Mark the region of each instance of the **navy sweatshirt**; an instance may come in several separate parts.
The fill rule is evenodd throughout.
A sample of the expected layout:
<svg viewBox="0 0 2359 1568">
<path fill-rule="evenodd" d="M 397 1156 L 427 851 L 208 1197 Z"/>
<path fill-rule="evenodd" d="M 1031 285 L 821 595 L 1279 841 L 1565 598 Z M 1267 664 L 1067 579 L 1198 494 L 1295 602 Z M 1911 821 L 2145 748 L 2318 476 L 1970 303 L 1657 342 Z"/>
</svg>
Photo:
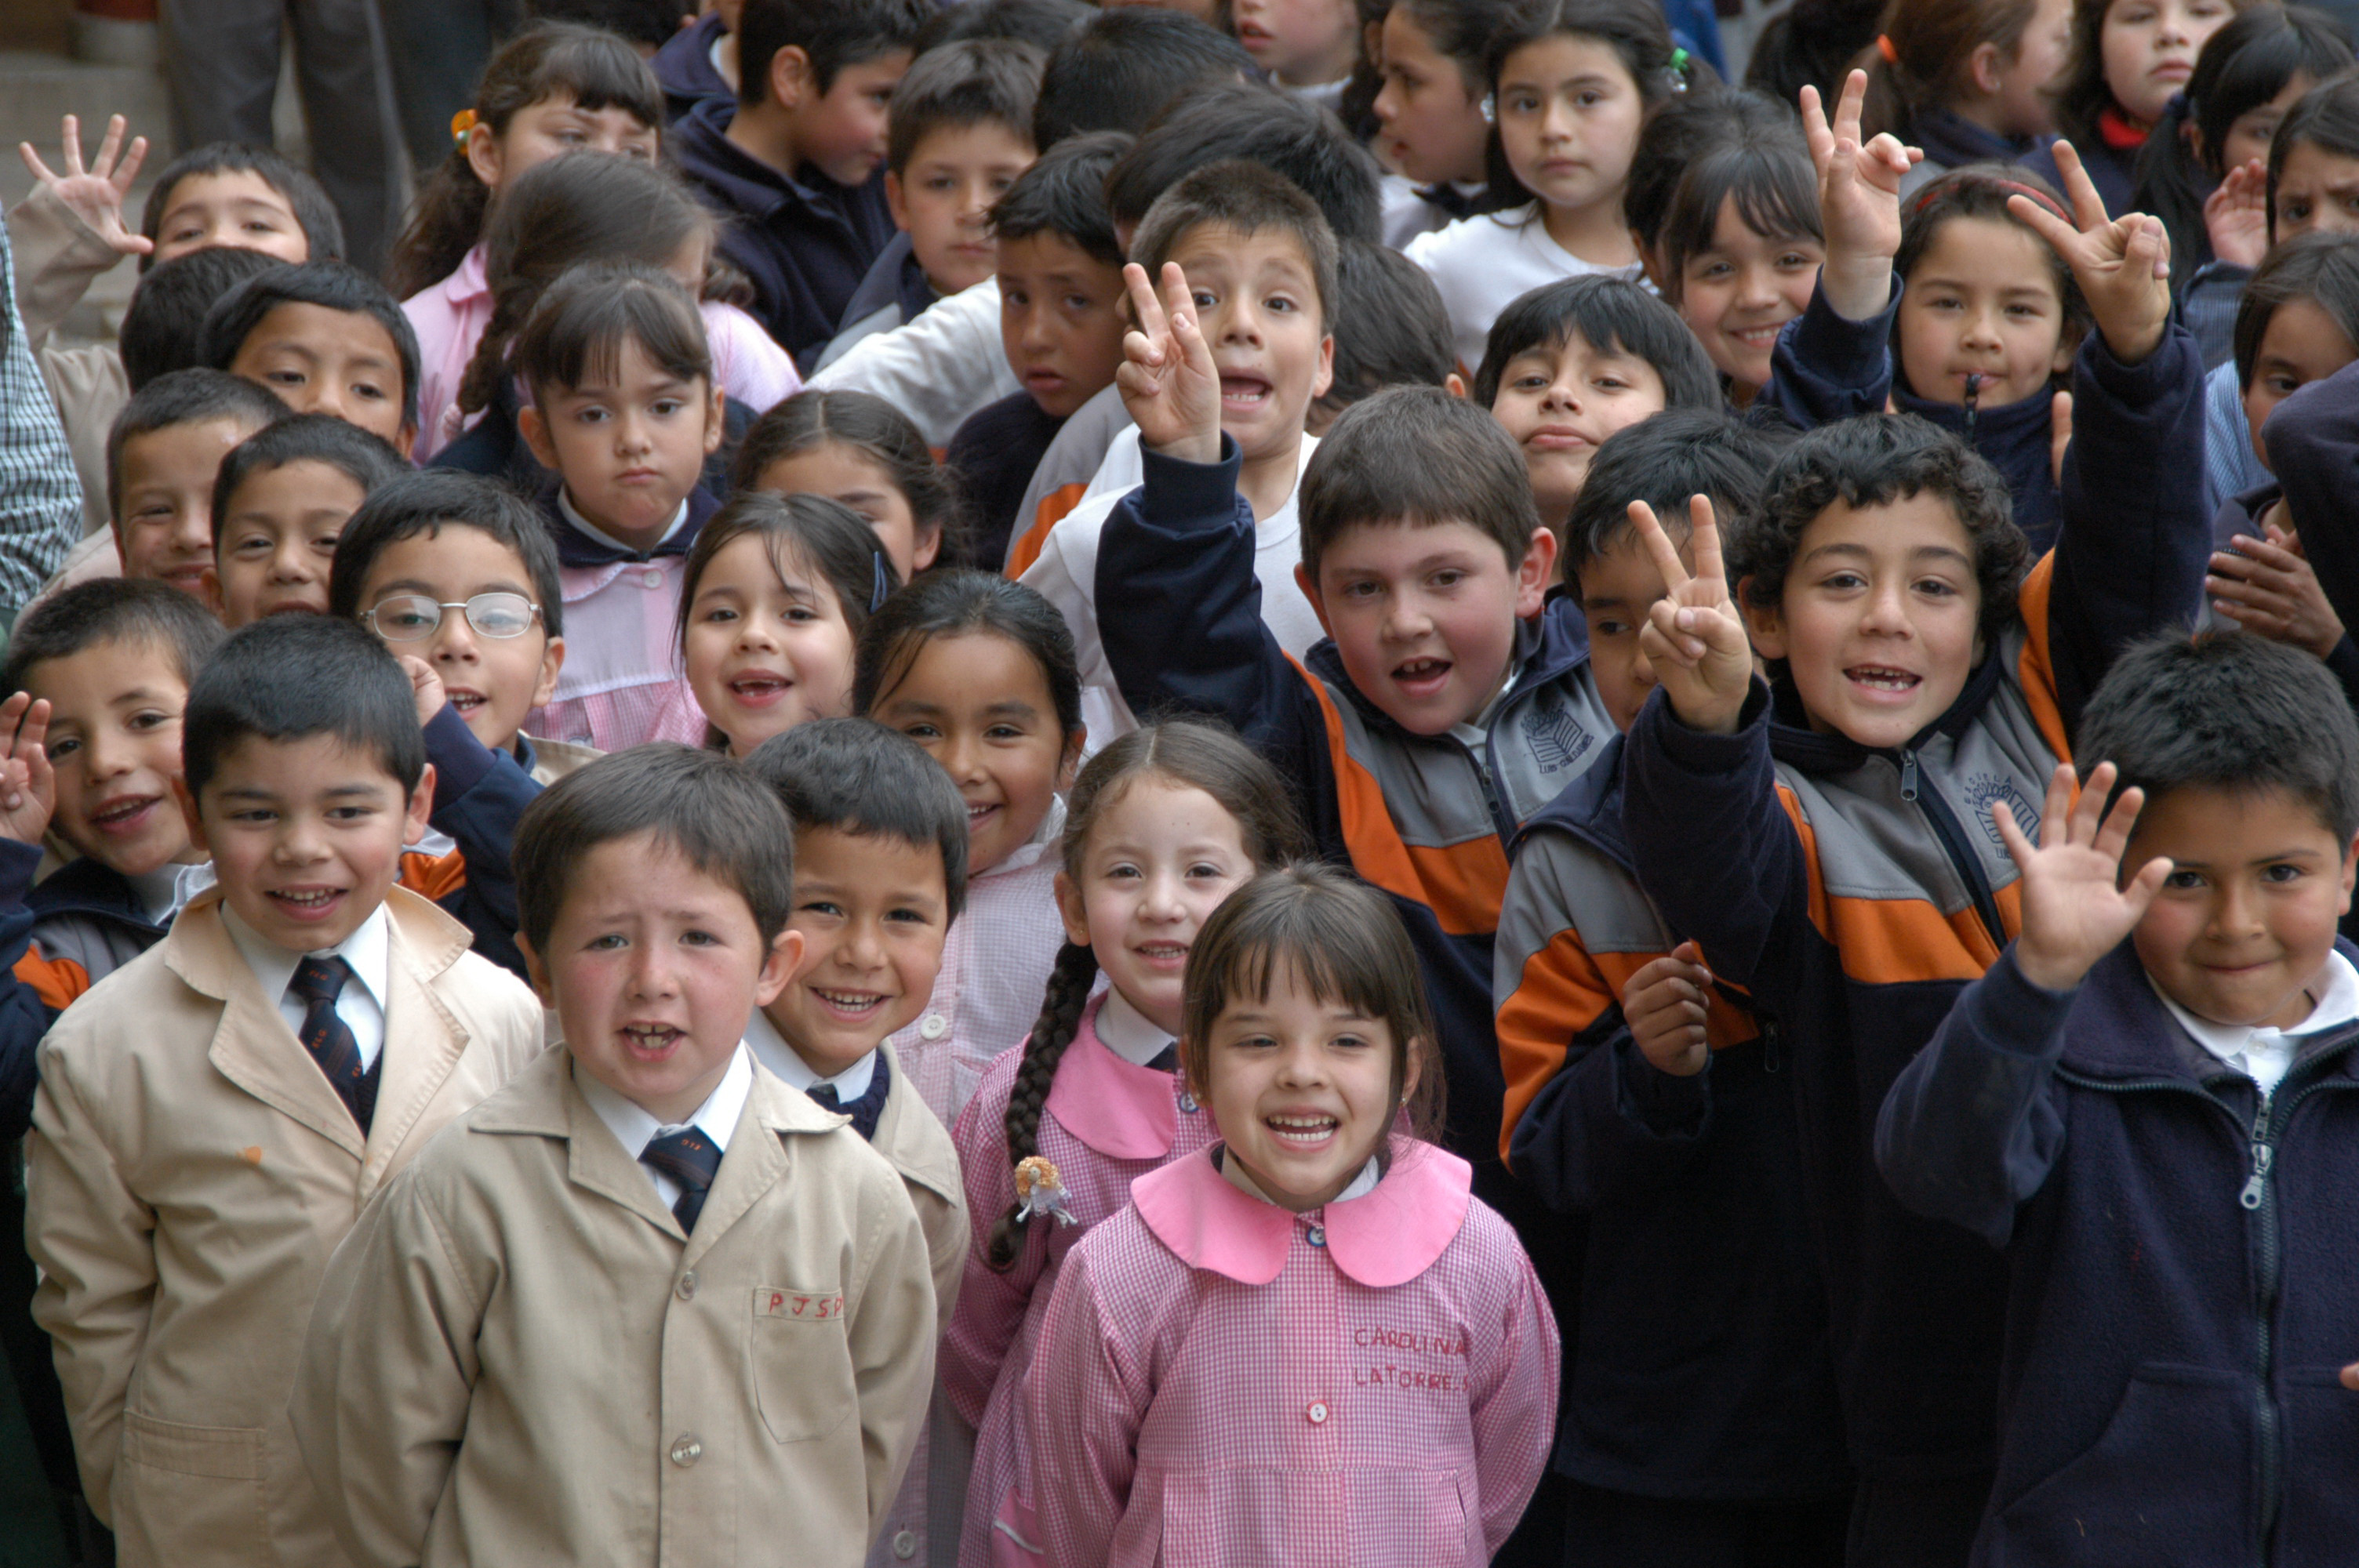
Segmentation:
<svg viewBox="0 0 2359 1568">
<path fill-rule="evenodd" d="M 882 167 L 861 187 L 841 186 L 810 165 L 789 177 L 731 143 L 725 134 L 738 109 L 732 100 L 709 100 L 697 105 L 675 128 L 670 146 L 680 168 L 697 186 L 710 206 L 726 217 L 718 248 L 751 281 L 756 298 L 751 312 L 806 371 L 835 333 L 844 311 L 877 258 L 897 233 L 886 200 Z"/>
<path fill-rule="evenodd" d="M 2271 1096 L 2203 1050 L 2166 1011 L 2126 941 L 2068 994 L 2032 986 L 2009 955 L 1965 993 L 1887 1097 L 1877 1129 L 1877 1163 L 1902 1201 L 2004 1249 L 2008 1277 L 1997 1483 L 1974 1547 L 1973 1563 L 2347 1564 L 2359 1551 L 2359 1395 L 2338 1386 L 2338 1368 L 2359 1357 L 2359 1023 L 2330 1027 L 2301 1044 L 2291 1069 Z"/>
<path fill-rule="evenodd" d="M 712 66 L 711 53 L 713 44 L 726 34 L 720 13 L 714 9 L 699 17 L 695 23 L 665 42 L 650 63 L 666 100 L 667 119 L 676 124 L 701 102 L 711 99 L 733 102 L 736 94 Z"/>
</svg>

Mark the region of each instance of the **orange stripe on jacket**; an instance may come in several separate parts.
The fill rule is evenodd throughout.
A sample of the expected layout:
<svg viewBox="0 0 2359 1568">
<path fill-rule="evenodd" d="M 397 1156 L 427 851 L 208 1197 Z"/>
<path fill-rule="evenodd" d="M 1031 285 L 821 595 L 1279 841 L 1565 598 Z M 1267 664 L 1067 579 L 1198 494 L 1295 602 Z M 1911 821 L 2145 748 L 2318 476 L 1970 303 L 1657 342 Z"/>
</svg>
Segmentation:
<svg viewBox="0 0 2359 1568">
<path fill-rule="evenodd" d="M 1011 580 L 1018 579 L 1038 559 L 1055 524 L 1076 508 L 1087 492 L 1087 481 L 1079 481 L 1060 487 L 1044 496 L 1037 510 L 1035 521 L 1014 543 L 1003 574 Z"/>
<path fill-rule="evenodd" d="M 1445 848 L 1409 847 L 1401 838 L 1386 807 L 1382 786 L 1373 773 L 1349 753 L 1339 712 L 1326 686 L 1288 655 L 1321 706 L 1336 778 L 1342 825 L 1355 871 L 1367 882 L 1431 909 L 1444 933 L 1454 935 L 1488 935 L 1495 931 L 1507 881 L 1508 859 L 1495 834 Z"/>
<path fill-rule="evenodd" d="M 440 858 L 419 851 L 405 851 L 401 858 L 399 883 L 408 890 L 437 903 L 465 885 L 466 872 L 463 852 L 455 849 Z"/>
<path fill-rule="evenodd" d="M 2017 681 L 2039 732 L 2060 762 L 2071 760 L 2071 748 L 2057 691 L 2048 628 L 2049 611 L 2053 589 L 2054 557 L 2052 551 L 2034 565 L 2018 592 L 2018 603 L 2029 633 L 2017 672 Z"/>
<path fill-rule="evenodd" d="M 84 968 L 74 960 L 44 957 L 38 944 L 33 944 L 13 968 L 16 979 L 35 990 L 45 1006 L 53 1011 L 63 1011 L 71 1001 L 91 989 L 92 981 Z"/>
</svg>

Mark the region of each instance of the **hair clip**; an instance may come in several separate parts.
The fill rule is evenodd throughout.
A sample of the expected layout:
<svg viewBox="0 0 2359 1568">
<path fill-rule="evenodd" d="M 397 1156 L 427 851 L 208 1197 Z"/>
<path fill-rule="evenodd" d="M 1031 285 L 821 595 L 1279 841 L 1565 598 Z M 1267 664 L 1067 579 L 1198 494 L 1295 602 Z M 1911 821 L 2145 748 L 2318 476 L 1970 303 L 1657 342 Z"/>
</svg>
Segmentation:
<svg viewBox="0 0 2359 1568">
<path fill-rule="evenodd" d="M 1691 57 L 1689 50 L 1682 47 L 1675 47 L 1670 54 L 1669 70 L 1684 79 L 1689 74 Z"/>
<path fill-rule="evenodd" d="M 1495 94 L 1486 93 L 1481 102 L 1480 108 L 1482 116 L 1487 124 L 1495 124 L 1496 118 Z"/>
<path fill-rule="evenodd" d="M 1900 64 L 1897 49 L 1888 36 L 1879 35 L 1875 43 L 1880 58 L 1888 65 L 1897 68 Z"/>
<path fill-rule="evenodd" d="M 453 115 L 451 122 L 451 134 L 458 147 L 463 149 L 469 141 L 472 132 L 479 123 L 474 110 L 471 107 L 460 111 Z"/>
<path fill-rule="evenodd" d="M 879 550 L 873 553 L 874 579 L 869 611 L 872 614 L 882 606 L 892 591 L 892 582 L 884 552 Z"/>
<path fill-rule="evenodd" d="M 1070 1198 L 1054 1163 L 1037 1153 L 1018 1162 L 1013 1174 L 1019 1202 L 1016 1216 L 1019 1225 L 1044 1215 L 1053 1215 L 1060 1226 L 1071 1226 L 1078 1222 L 1070 1204 Z"/>
</svg>

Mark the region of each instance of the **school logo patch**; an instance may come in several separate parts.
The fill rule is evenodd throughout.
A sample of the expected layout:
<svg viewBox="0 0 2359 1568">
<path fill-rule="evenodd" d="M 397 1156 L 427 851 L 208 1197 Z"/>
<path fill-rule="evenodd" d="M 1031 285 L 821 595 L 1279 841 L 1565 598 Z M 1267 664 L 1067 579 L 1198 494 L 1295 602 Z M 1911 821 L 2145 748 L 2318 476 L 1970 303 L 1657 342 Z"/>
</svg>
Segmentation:
<svg viewBox="0 0 2359 1568">
<path fill-rule="evenodd" d="M 1595 737 L 1580 723 L 1553 692 L 1535 701 L 1523 716 L 1522 724 L 1526 742 L 1543 774 L 1552 775 L 1578 763 L 1595 744 Z"/>
<path fill-rule="evenodd" d="M 1963 792 L 1974 821 L 1994 848 L 2005 855 L 2006 844 L 1992 815 L 1991 806 L 2001 800 L 2007 805 L 2018 828 L 2037 844 L 2042 814 L 2013 780 L 2003 774 L 1984 773 L 1968 775 L 1963 782 Z"/>
</svg>

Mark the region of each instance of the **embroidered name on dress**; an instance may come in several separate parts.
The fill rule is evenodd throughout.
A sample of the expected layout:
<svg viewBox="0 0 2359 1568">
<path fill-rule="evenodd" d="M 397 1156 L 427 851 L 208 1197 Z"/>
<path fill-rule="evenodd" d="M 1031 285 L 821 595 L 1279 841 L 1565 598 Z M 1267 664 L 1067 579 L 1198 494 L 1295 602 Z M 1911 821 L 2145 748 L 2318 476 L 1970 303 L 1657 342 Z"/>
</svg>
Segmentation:
<svg viewBox="0 0 2359 1568">
<path fill-rule="evenodd" d="M 1467 1390 L 1467 1374 L 1462 1364 L 1436 1368 L 1378 1359 L 1375 1354 L 1354 1358 L 1352 1375 L 1354 1387 L 1460 1394 Z M 1462 1364 L 1469 1353 L 1469 1341 L 1463 1330 L 1453 1329 L 1439 1334 L 1382 1326 L 1363 1326 L 1351 1331 L 1352 1345 L 1361 1352 L 1386 1352 L 1419 1358 L 1448 1358 Z"/>
<path fill-rule="evenodd" d="M 755 1294 L 756 1316 L 812 1321 L 830 1321 L 841 1317 L 844 1312 L 845 1299 L 842 1293 L 824 1294 L 757 1286 Z"/>
</svg>

